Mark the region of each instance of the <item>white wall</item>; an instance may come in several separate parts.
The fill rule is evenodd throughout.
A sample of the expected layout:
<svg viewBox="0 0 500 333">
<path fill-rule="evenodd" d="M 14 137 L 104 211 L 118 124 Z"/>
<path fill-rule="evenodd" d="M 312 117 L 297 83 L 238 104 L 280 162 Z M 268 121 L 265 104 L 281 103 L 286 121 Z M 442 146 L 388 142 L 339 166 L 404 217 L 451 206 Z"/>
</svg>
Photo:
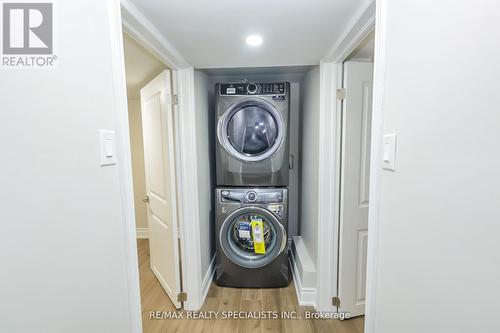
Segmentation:
<svg viewBox="0 0 500 333">
<path fill-rule="evenodd" d="M 377 17 L 377 21 L 386 23 L 386 64 L 383 100 L 384 132 L 398 134 L 396 172 L 384 171 L 382 175 L 378 242 L 379 247 L 374 306 L 375 333 L 407 332 L 497 332 L 499 327 L 498 316 L 500 293 L 500 253 L 498 240 L 500 232 L 500 175 L 500 95 L 497 88 L 500 75 L 500 4 L 496 1 L 423 1 L 400 0 L 382 2 L 386 8 L 385 16 Z M 376 58 L 376 68 L 383 60 Z"/>
<path fill-rule="evenodd" d="M 19 69 L 1 70 L 0 79 L 0 185 L 0 218 L 2 237 L 0 244 L 1 271 L 0 276 L 0 332 L 131 332 L 134 325 L 131 321 L 130 303 L 139 299 L 129 299 L 129 289 L 138 289 L 138 281 L 128 281 L 128 268 L 126 264 L 125 229 L 120 190 L 118 166 L 100 167 L 98 129 L 116 129 L 115 113 L 126 112 L 125 107 L 118 109 L 113 91 L 114 86 L 122 87 L 125 101 L 125 83 L 113 81 L 113 70 L 120 72 L 119 63 L 112 63 L 112 53 L 122 53 L 115 43 L 120 40 L 117 8 L 117 1 L 90 0 L 86 1 L 55 1 L 56 41 L 58 67 L 50 69 Z"/>
<path fill-rule="evenodd" d="M 315 66 L 307 72 L 302 84 L 302 93 L 301 134 L 302 138 L 301 155 L 301 189 L 300 193 L 301 199 L 301 218 L 300 233 L 310 257 L 315 265 L 317 261 L 318 219 L 318 169 L 320 148 L 319 131 L 320 81 L 320 73 L 319 66 Z"/>
<path fill-rule="evenodd" d="M 202 274 L 206 274 L 215 251 L 214 240 L 214 212 L 213 208 L 214 188 L 214 180 L 215 176 L 214 171 L 214 159 L 210 157 L 215 155 L 213 149 L 214 140 L 213 133 L 214 125 L 214 87 L 211 81 L 207 75 L 199 70 L 194 70 L 195 109 L 197 150 L 197 158 L 199 201 L 199 221 Z"/>
<path fill-rule="evenodd" d="M 128 112 L 129 120 L 130 140 L 132 163 L 133 178 L 134 194 L 135 214 L 136 225 L 138 236 L 144 237 L 147 235 L 148 221 L 147 205 L 142 200 L 147 196 L 146 187 L 145 173 L 144 150 L 141 111 L 141 101 L 138 99 L 128 99 Z"/>
</svg>

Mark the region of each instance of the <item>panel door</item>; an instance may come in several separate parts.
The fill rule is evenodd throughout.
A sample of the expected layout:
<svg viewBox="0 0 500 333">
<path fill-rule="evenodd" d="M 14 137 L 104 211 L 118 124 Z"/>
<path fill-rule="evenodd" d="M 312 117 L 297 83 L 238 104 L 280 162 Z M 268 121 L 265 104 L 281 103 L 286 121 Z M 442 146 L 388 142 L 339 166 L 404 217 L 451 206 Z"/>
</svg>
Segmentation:
<svg viewBox="0 0 500 333">
<path fill-rule="evenodd" d="M 339 258 L 338 295 L 340 299 L 340 312 L 350 312 L 352 316 L 363 315 L 365 310 L 366 276 L 368 228 L 370 153 L 372 103 L 373 64 L 364 62 L 345 62 L 344 67 L 344 86 L 346 90 L 346 96 L 343 107 L 343 139 L 342 148 L 341 213 L 339 236 Z"/>
<path fill-rule="evenodd" d="M 176 209 L 176 190 L 173 115 L 173 109 L 171 103 L 171 71 L 165 70 L 141 90 L 142 121 L 143 127 L 146 188 L 148 199 L 148 221 L 151 269 L 172 301 L 176 308 L 180 308 L 181 304 L 176 297 L 181 290 L 180 276 L 180 262 L 178 242 L 177 214 Z"/>
</svg>

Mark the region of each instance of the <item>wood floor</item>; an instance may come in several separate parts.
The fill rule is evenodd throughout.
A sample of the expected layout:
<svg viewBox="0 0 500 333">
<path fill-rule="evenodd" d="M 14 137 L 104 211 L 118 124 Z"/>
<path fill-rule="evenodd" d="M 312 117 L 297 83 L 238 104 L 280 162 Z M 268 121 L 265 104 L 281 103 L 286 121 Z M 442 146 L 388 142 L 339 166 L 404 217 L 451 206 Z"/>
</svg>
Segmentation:
<svg viewBox="0 0 500 333">
<path fill-rule="evenodd" d="M 138 248 L 141 292 L 143 325 L 144 333 L 163 332 L 198 333 L 203 332 L 231 333 L 242 332 L 298 332 L 302 333 L 313 332 L 356 333 L 363 333 L 364 318 L 360 317 L 342 321 L 338 320 L 314 319 L 247 319 L 243 320 L 227 319 L 222 319 L 220 313 L 218 319 L 150 319 L 150 311 L 175 311 L 174 307 L 150 269 L 149 264 L 149 251 L 148 240 L 138 240 Z M 310 308 L 299 306 L 297 300 L 293 282 L 287 288 L 275 289 L 247 289 L 225 288 L 212 284 L 205 302 L 202 311 L 296 311 L 297 317 L 305 317 L 305 311 L 314 311 Z"/>
</svg>

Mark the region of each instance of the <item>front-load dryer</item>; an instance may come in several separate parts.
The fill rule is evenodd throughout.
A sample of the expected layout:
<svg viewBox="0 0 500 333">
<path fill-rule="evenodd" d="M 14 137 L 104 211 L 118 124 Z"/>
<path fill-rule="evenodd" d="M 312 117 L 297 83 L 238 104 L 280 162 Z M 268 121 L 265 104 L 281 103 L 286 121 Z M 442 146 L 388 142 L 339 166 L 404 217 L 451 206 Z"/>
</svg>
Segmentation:
<svg viewBox="0 0 500 333">
<path fill-rule="evenodd" d="M 216 134 L 216 180 L 218 186 L 288 186 L 289 180 L 289 121 L 290 85 L 286 82 L 279 83 L 238 83 L 216 84 Z"/>
<path fill-rule="evenodd" d="M 251 288 L 265 288 L 284 287 L 289 284 L 290 274 L 288 259 L 287 220 L 287 189 L 281 188 L 217 188 L 216 193 L 216 267 L 215 282 L 220 286 Z"/>
</svg>

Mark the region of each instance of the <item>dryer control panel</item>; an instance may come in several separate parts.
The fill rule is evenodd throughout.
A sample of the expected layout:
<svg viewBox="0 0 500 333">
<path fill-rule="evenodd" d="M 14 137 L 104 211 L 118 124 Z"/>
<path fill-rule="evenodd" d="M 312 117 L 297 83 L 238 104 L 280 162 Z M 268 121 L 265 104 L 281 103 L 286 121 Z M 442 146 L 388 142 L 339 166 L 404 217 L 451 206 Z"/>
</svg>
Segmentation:
<svg viewBox="0 0 500 333">
<path fill-rule="evenodd" d="M 286 84 L 282 82 L 280 83 L 234 83 L 220 84 L 220 90 L 219 92 L 221 96 L 236 95 L 284 95 L 286 88 Z"/>
</svg>

